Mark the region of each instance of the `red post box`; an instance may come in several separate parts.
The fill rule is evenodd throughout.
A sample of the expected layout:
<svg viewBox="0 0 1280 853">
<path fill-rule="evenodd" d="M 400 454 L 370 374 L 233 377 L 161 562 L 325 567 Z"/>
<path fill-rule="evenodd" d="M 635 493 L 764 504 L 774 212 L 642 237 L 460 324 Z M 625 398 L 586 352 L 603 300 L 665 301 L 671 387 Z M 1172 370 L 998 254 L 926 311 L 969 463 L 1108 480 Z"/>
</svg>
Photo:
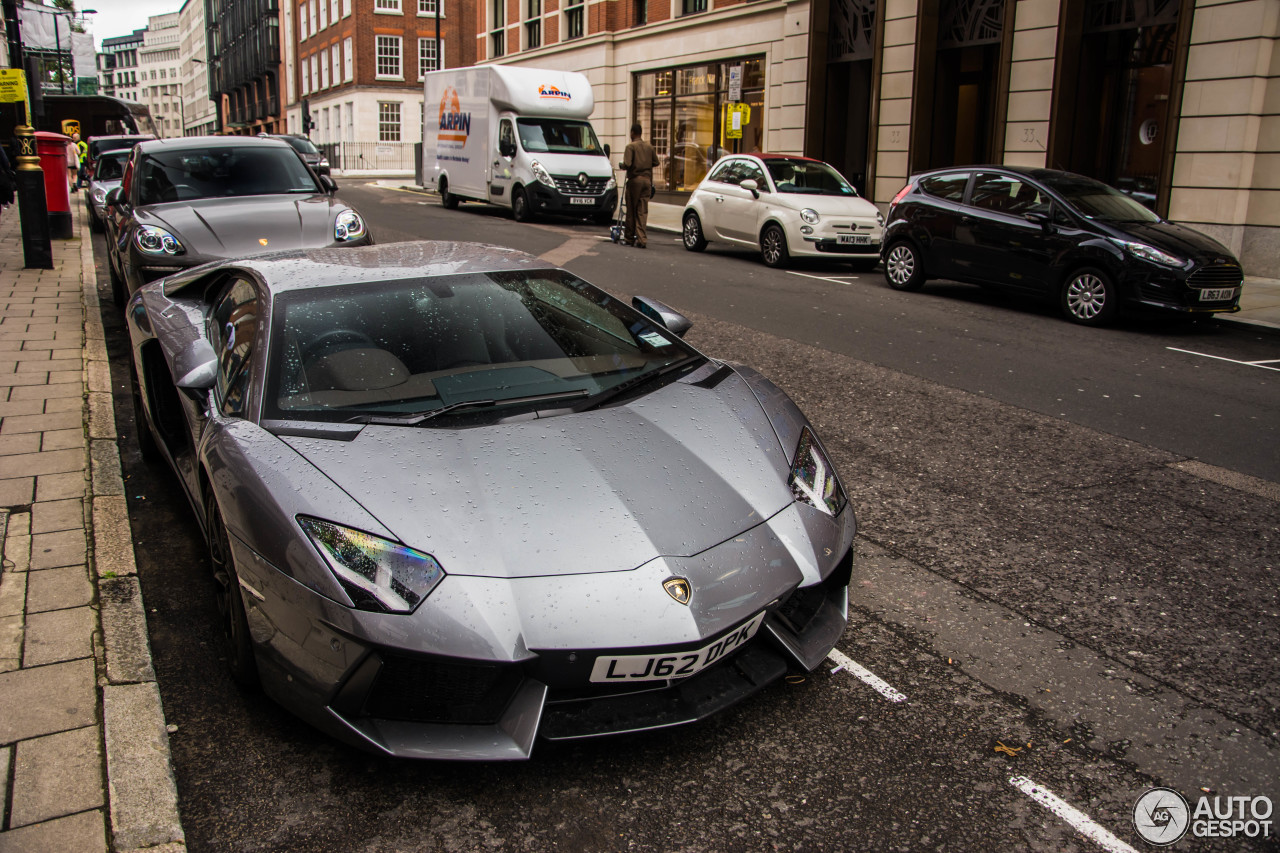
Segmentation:
<svg viewBox="0 0 1280 853">
<path fill-rule="evenodd" d="M 68 177 L 67 144 L 71 141 L 69 137 L 59 133 L 35 131 L 37 152 L 43 172 L 46 199 L 51 235 L 54 239 L 70 239 L 73 235 L 73 222 L 71 213 Z"/>
</svg>

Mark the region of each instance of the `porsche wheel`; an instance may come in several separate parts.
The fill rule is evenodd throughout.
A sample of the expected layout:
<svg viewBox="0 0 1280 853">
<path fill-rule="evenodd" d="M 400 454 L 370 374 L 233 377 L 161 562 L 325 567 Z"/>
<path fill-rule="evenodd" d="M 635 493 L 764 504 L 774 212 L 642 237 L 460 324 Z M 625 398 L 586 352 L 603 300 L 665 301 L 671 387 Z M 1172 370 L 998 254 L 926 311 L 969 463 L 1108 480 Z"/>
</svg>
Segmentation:
<svg viewBox="0 0 1280 853">
<path fill-rule="evenodd" d="M 771 268 L 785 268 L 789 262 L 789 255 L 785 233 L 779 225 L 772 223 L 765 227 L 761 235 L 761 250 L 764 263 Z"/>
<path fill-rule="evenodd" d="M 1116 291 L 1108 276 L 1097 268 L 1083 268 L 1073 272 L 1064 286 L 1061 296 L 1060 306 L 1067 319 L 1080 324 L 1096 326 L 1105 325 L 1114 319 L 1118 309 Z"/>
<path fill-rule="evenodd" d="M 152 462 L 161 458 L 158 445 L 150 428 L 144 411 L 140 386 L 136 374 L 136 370 L 131 364 L 130 373 L 132 392 L 131 396 L 135 421 L 135 427 L 140 455 L 145 462 Z"/>
<path fill-rule="evenodd" d="M 243 688 L 253 689 L 260 685 L 239 581 L 234 564 L 229 537 L 215 497 L 210 495 L 206 501 L 210 566 L 215 584 L 215 597 L 221 628 L 223 650 L 233 679 Z"/>
<path fill-rule="evenodd" d="M 892 289 L 903 291 L 919 291 L 924 283 L 925 277 L 918 252 L 911 243 L 904 241 L 895 244 L 890 248 L 886 256 L 884 270 L 886 281 Z"/>
<path fill-rule="evenodd" d="M 127 287 L 122 276 L 118 273 L 115 265 L 108 255 L 107 262 L 113 302 L 120 308 L 123 309 L 127 301 L 128 296 Z"/>
<path fill-rule="evenodd" d="M 703 234 L 699 217 L 695 212 L 689 212 L 683 218 L 682 237 L 684 246 L 687 250 L 697 252 L 703 251 L 707 247 L 707 242 Z"/>
</svg>

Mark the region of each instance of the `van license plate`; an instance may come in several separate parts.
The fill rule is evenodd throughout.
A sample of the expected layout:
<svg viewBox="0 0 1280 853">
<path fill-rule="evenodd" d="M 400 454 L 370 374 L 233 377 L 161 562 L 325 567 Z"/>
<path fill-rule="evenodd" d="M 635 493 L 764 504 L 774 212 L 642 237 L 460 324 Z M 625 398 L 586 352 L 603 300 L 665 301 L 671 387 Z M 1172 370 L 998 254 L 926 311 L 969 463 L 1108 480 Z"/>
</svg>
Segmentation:
<svg viewBox="0 0 1280 853">
<path fill-rule="evenodd" d="M 718 640 L 702 648 L 682 653 L 662 655 L 608 656 L 597 657 L 590 678 L 591 683 L 660 681 L 691 676 L 704 669 L 740 647 L 755 635 L 767 614 L 762 612 Z"/>
<path fill-rule="evenodd" d="M 1216 289 L 1204 289 L 1200 291 L 1199 301 L 1219 301 L 1228 300 L 1234 298 L 1236 292 L 1236 288 L 1220 288 Z"/>
<path fill-rule="evenodd" d="M 870 244 L 871 240 L 870 235 L 864 235 L 860 234 L 854 235 L 843 235 L 837 235 L 837 244 L 865 245 Z"/>
<path fill-rule="evenodd" d="M 597 201 L 591 197 L 570 197 L 570 204 L 594 205 Z"/>
</svg>

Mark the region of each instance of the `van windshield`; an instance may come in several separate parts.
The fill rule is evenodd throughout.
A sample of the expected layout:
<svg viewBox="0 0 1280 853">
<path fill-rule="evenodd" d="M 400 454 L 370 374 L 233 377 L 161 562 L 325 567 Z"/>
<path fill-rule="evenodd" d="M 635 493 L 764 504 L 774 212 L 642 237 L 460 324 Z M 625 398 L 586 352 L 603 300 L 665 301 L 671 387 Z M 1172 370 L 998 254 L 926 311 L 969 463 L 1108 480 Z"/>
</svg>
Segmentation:
<svg viewBox="0 0 1280 853">
<path fill-rule="evenodd" d="M 603 151 L 589 122 L 549 118 L 518 118 L 517 123 L 521 146 L 528 152 L 547 152 L 572 154 L 603 155 Z"/>
</svg>

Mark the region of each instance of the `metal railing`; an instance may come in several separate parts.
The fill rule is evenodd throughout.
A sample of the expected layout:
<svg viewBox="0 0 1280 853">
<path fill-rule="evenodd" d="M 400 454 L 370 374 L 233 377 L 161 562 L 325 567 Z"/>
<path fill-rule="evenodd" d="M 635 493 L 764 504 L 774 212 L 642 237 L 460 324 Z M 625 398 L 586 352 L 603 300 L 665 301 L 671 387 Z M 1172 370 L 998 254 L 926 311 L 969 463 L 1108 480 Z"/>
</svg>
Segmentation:
<svg viewBox="0 0 1280 853">
<path fill-rule="evenodd" d="M 340 142 L 334 143 L 316 144 L 324 157 L 329 160 L 331 168 L 336 170 L 375 171 L 402 171 L 413 172 L 415 165 L 414 142 Z"/>
</svg>

